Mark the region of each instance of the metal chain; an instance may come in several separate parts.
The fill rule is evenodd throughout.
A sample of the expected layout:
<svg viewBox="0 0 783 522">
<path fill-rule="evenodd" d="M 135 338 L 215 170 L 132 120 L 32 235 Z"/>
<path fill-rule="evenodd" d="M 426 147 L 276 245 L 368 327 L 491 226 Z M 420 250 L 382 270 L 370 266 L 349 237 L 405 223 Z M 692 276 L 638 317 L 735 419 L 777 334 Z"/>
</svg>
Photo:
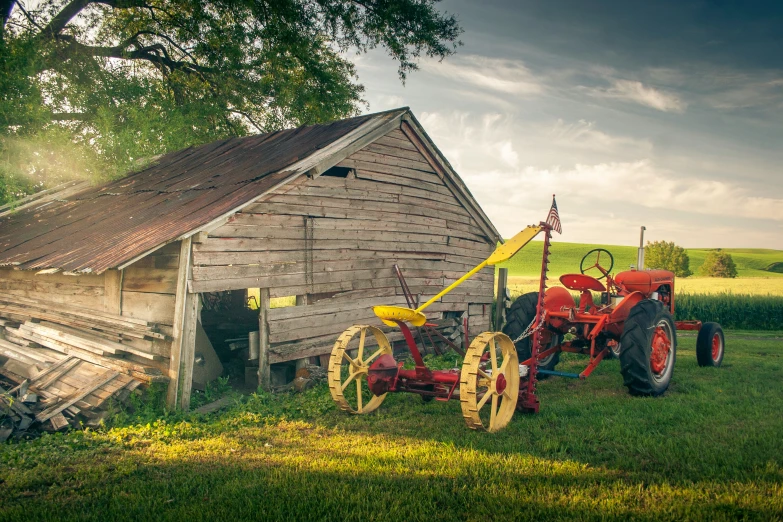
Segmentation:
<svg viewBox="0 0 783 522">
<path fill-rule="evenodd" d="M 535 316 L 534 318 L 524 331 L 517 338 L 513 340 L 514 345 L 521 340 L 535 333 L 535 331 L 540 330 L 543 325 L 543 321 L 541 321 L 537 328 L 532 328 L 536 320 Z"/>
</svg>

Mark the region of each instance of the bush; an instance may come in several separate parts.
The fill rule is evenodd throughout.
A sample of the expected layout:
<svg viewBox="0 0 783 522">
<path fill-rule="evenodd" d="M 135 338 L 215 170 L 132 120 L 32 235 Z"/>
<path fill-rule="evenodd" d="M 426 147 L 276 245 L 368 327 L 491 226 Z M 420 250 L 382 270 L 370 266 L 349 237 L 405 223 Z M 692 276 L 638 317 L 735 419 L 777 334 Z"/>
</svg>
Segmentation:
<svg viewBox="0 0 783 522">
<path fill-rule="evenodd" d="M 669 270 L 679 277 L 686 277 L 692 275 L 689 265 L 690 260 L 684 248 L 676 245 L 672 242 L 660 241 L 648 242 L 645 248 L 645 266 L 649 268 Z"/>
<path fill-rule="evenodd" d="M 719 249 L 708 253 L 703 264 L 700 269 L 700 274 L 709 277 L 736 278 L 738 274 L 735 264 L 730 254 L 723 252 Z"/>
</svg>

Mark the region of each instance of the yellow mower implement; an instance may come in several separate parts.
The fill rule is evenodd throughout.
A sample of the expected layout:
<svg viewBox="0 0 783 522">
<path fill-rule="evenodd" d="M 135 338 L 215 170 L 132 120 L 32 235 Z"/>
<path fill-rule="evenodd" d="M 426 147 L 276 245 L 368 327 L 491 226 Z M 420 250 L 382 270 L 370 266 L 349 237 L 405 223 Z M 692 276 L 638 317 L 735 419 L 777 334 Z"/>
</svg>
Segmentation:
<svg viewBox="0 0 783 522">
<path fill-rule="evenodd" d="M 525 246 L 542 230 L 541 226 L 530 225 L 503 244 L 496 248 L 494 252 L 485 260 L 432 298 L 416 309 L 394 306 L 374 306 L 373 310 L 376 316 L 380 318 L 385 325 L 396 326 L 395 320 L 408 322 L 415 326 L 422 326 L 426 321 L 426 316 L 421 312 L 426 308 L 447 294 L 468 279 L 487 266 L 491 266 L 509 259 Z"/>
</svg>

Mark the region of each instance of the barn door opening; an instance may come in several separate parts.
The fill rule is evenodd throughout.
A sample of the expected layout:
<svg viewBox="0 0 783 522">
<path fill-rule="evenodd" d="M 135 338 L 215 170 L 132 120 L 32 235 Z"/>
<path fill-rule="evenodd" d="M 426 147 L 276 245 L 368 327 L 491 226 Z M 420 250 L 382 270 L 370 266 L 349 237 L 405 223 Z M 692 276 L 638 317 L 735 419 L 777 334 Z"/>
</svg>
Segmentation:
<svg viewBox="0 0 783 522">
<path fill-rule="evenodd" d="M 222 368 L 221 376 L 226 383 L 237 389 L 244 390 L 249 388 L 246 384 L 245 366 L 250 354 L 250 332 L 258 332 L 258 297 L 249 295 L 247 290 L 231 290 L 219 292 L 207 292 L 202 294 L 201 324 L 207 340 L 212 346 Z M 197 380 L 199 364 L 206 365 L 209 361 L 199 358 L 199 344 L 197 338 L 196 355 L 196 362 L 194 366 L 194 388 L 198 389 Z M 211 376 L 215 374 L 211 372 L 207 372 Z M 253 390 L 257 387 L 252 385 Z"/>
</svg>

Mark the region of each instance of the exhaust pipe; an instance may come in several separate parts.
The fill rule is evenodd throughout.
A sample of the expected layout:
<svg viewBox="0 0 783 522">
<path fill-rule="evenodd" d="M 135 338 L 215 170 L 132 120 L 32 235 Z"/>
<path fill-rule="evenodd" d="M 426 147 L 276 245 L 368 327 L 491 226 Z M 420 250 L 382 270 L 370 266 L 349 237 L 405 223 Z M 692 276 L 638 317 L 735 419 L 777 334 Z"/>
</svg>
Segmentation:
<svg viewBox="0 0 783 522">
<path fill-rule="evenodd" d="M 640 235 L 640 242 L 638 251 L 637 262 L 637 270 L 644 270 L 644 233 L 646 229 L 646 226 L 641 226 Z"/>
</svg>

